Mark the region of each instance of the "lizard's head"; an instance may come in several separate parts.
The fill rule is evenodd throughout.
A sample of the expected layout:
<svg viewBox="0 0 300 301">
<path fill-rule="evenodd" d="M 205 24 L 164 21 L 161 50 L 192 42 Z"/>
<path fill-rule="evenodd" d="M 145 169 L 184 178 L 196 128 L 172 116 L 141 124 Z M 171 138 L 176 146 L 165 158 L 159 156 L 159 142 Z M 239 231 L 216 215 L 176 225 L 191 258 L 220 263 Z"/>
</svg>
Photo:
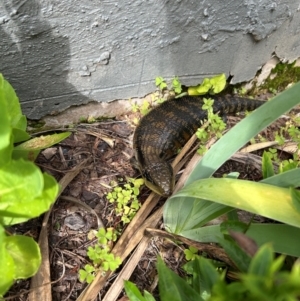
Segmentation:
<svg viewBox="0 0 300 301">
<path fill-rule="evenodd" d="M 170 164 L 167 162 L 161 161 L 163 162 L 160 162 L 152 163 L 142 168 L 140 168 L 147 187 L 158 194 L 164 196 L 169 196 L 172 194 L 174 187 L 175 180 L 174 179 L 173 170 Z"/>
</svg>

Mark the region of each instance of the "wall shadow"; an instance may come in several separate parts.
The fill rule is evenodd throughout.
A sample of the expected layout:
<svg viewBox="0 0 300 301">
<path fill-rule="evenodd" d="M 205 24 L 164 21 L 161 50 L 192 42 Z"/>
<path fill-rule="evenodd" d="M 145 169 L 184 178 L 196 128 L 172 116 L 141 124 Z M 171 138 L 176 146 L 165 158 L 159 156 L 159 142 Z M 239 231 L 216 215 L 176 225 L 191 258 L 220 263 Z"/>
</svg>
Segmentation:
<svg viewBox="0 0 300 301">
<path fill-rule="evenodd" d="M 24 114 L 31 119 L 38 119 L 49 113 L 54 114 L 59 112 L 72 105 L 77 105 L 88 102 L 88 98 L 79 93 L 73 85 L 67 82 L 67 78 L 69 70 L 70 54 L 70 46 L 68 37 L 60 35 L 58 28 L 52 28 L 50 24 L 46 19 L 42 17 L 41 10 L 38 0 L 22 1 L 24 0 L 3 0 L 4 7 L 7 12 L 7 18 L 0 27 L 0 51 L 1 55 L 0 64 L 0 71 L 4 76 L 12 85 L 18 94 Z"/>
</svg>

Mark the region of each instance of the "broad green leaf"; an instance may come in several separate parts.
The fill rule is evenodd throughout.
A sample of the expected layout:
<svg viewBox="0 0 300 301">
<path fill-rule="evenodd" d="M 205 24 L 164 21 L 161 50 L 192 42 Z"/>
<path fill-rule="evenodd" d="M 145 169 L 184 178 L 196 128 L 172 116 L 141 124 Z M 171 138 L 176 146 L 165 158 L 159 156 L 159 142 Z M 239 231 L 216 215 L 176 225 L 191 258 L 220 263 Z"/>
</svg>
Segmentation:
<svg viewBox="0 0 300 301">
<path fill-rule="evenodd" d="M 22 113 L 21 108 L 18 97 L 17 96 L 14 90 L 8 81 L 6 81 L 1 73 L 0 74 L 0 89 L 2 97 L 0 96 L 5 101 L 7 108 L 8 115 L 12 128 L 17 128 L 25 131 L 27 126 L 27 122 L 26 118 Z"/>
<path fill-rule="evenodd" d="M 170 231 L 179 235 L 188 235 L 189 238 L 196 239 L 193 233 L 199 231 L 199 228 L 211 220 L 226 212 L 230 212 L 231 207 L 226 206 L 208 201 L 194 198 L 182 198 L 176 197 L 170 202 L 165 203 L 164 214 L 165 225 L 169 232 Z M 261 183 L 272 184 L 283 187 L 297 187 L 300 183 L 300 169 L 295 169 L 263 180 Z M 223 191 L 216 190 L 216 194 L 219 191 L 221 196 Z"/>
<path fill-rule="evenodd" d="M 210 79 L 210 81 L 212 85 L 212 91 L 210 91 L 214 94 L 220 93 L 225 88 L 226 84 L 226 78 L 225 74 L 219 74 L 221 75 L 214 76 L 214 77 Z"/>
<path fill-rule="evenodd" d="M 26 221 L 30 218 L 37 217 L 41 214 L 47 211 L 54 202 L 59 192 L 59 187 L 55 179 L 46 173 L 42 174 L 38 168 L 32 162 L 26 162 L 18 161 L 15 167 L 19 169 L 20 173 L 19 175 L 15 174 L 11 178 L 11 180 L 15 180 L 15 184 L 8 189 L 7 189 L 6 185 L 12 182 L 8 181 L 4 183 L 1 182 L 1 169 L 0 172 L 0 193 L 2 189 L 1 185 L 3 185 L 4 198 L 0 202 L 0 221 L 7 226 Z"/>
<path fill-rule="evenodd" d="M 59 191 L 59 186 L 54 177 L 46 173 L 43 173 L 43 180 L 44 184 L 42 194 L 36 198 L 31 201 L 27 204 L 29 212 L 33 217 L 37 217 L 43 213 L 49 210 L 51 205 L 54 203 L 58 195 Z M 19 224 L 18 218 L 14 223 L 18 222 Z"/>
<path fill-rule="evenodd" d="M 300 257 L 300 241 L 294 238 L 296 237 L 300 237 L 300 229 L 295 227 L 283 224 L 252 224 L 246 234 L 251 238 L 255 240 L 258 245 L 261 246 L 266 243 L 271 243 L 275 252 L 292 256 Z"/>
<path fill-rule="evenodd" d="M 262 181 L 259 182 L 261 183 L 269 184 L 281 187 L 287 187 L 285 188 L 293 187 L 295 188 L 300 186 L 300 168 L 296 168 L 298 169 L 293 169 L 273 176 L 262 180 Z"/>
<path fill-rule="evenodd" d="M 43 177 L 41 171 L 32 163 L 21 160 L 16 161 L 12 161 L 7 164 L 0 169 L 0 192 L 1 196 L 0 205 L 0 210 L 10 211 L 10 209 L 14 202 L 23 203 L 25 204 L 28 200 L 28 198 L 34 198 L 38 196 L 42 193 L 43 185 Z"/>
<path fill-rule="evenodd" d="M 189 284 L 176 274 L 167 267 L 165 265 L 162 260 L 158 257 L 157 267 L 159 278 L 159 289 L 160 297 L 161 301 L 171 301 L 169 300 L 176 301 L 203 301 L 203 299 L 198 292 L 195 291 Z"/>
<path fill-rule="evenodd" d="M 41 261 L 41 256 L 39 247 L 37 243 L 30 237 L 19 235 L 15 235 L 13 236 L 8 236 L 6 239 L 6 249 L 13 259 L 16 267 L 15 274 L 15 279 L 24 279 L 28 278 L 32 276 L 36 273 L 39 268 Z"/>
<path fill-rule="evenodd" d="M 4 295 L 8 290 L 13 283 L 13 282 L 15 278 L 15 274 L 16 268 L 13 259 L 6 249 L 6 242 L 7 236 L 5 235 L 5 231 L 3 227 L 0 224 L 0 276 L 0 297 Z"/>
<path fill-rule="evenodd" d="M 199 95 L 203 95 L 208 93 L 212 86 L 212 85 L 209 79 L 207 78 L 205 78 L 201 84 L 197 86 L 193 86 L 188 88 L 188 95 L 193 96 Z"/>
<path fill-rule="evenodd" d="M 0 72 L 0 118 L 1 122 L 0 131 L 0 167 L 8 162 L 11 158 L 11 154 L 13 146 L 12 143 L 12 131 L 9 118 L 7 104 L 5 99 L 4 90 L 3 85 L 4 87 L 4 80 Z"/>
<path fill-rule="evenodd" d="M 290 191 L 292 199 L 292 203 L 296 211 L 300 212 L 300 194 L 299 190 L 293 189 L 295 188 L 290 188 Z"/>
<path fill-rule="evenodd" d="M 167 230 L 173 233 L 177 234 L 184 235 L 185 231 L 189 231 L 192 229 L 198 229 L 203 226 L 208 222 L 232 210 L 232 207 L 225 206 L 215 203 L 206 201 L 193 197 L 187 198 L 189 197 L 184 198 L 185 202 L 182 202 L 183 198 L 176 197 L 172 199 L 172 202 L 167 201 L 164 208 L 164 216 L 165 226 Z"/>
<path fill-rule="evenodd" d="M 203 95 L 208 93 L 212 94 L 216 94 L 220 92 L 225 88 L 226 84 L 226 78 L 225 74 L 221 74 L 211 78 L 205 78 L 202 83 L 196 86 L 190 86 L 188 89 L 188 95 L 192 96 Z"/>
<path fill-rule="evenodd" d="M 293 226 L 300 227 L 300 213 L 294 209 L 293 203 L 289 189 L 266 184 L 242 180 L 238 180 L 226 178 L 210 178 L 208 179 L 198 180 L 187 186 L 186 186 L 175 195 L 169 199 L 171 202 L 178 197 L 199 198 L 199 199 L 212 201 L 224 205 L 237 208 L 276 220 Z"/>
<path fill-rule="evenodd" d="M 197 90 L 198 86 L 190 86 L 188 89 L 188 95 L 192 96 L 196 96 L 199 95 L 199 94 Z"/>
<path fill-rule="evenodd" d="M 55 134 L 44 136 L 37 137 L 29 140 L 15 147 L 13 151 L 13 158 L 16 159 L 22 158 L 27 160 L 34 161 L 41 150 L 49 147 L 53 145 L 58 143 L 68 137 L 71 133 L 69 132 L 62 132 L 64 133 Z"/>
<path fill-rule="evenodd" d="M 246 234 L 256 242 L 259 247 L 266 243 L 271 243 L 273 247 L 275 252 L 297 257 L 300 257 L 300 240 L 295 239 L 295 237 L 300 237 L 300 228 L 295 227 L 283 224 L 251 224 Z M 193 229 L 189 229 L 185 228 L 183 232 L 176 233 L 177 234 L 199 242 L 206 243 L 218 243 L 219 239 L 223 235 L 220 231 L 220 225 L 214 225 L 212 226 L 207 226 Z"/>
</svg>

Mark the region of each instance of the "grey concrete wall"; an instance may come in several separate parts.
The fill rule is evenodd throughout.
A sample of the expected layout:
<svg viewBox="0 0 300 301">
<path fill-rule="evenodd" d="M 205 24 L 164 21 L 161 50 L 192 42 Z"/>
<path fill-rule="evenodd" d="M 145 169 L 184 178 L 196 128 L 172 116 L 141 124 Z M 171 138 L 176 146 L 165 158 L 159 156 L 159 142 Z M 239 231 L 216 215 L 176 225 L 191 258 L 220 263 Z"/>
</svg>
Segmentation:
<svg viewBox="0 0 300 301">
<path fill-rule="evenodd" d="M 29 118 L 37 119 L 47 114 L 59 112 L 72 105 L 78 105 L 92 100 L 105 101 L 145 95 L 154 89 L 153 81 L 156 76 L 170 78 L 177 74 L 185 85 L 197 84 L 203 77 L 224 72 L 233 75 L 232 83 L 250 80 L 261 66 L 274 54 L 285 60 L 294 60 L 300 56 L 300 11 L 299 1 L 239 0 L 190 1 L 172 0 L 130 0 L 126 1 L 92 0 L 1 0 L 0 5 L 0 70 L 16 89 L 22 103 L 22 108 Z"/>
</svg>

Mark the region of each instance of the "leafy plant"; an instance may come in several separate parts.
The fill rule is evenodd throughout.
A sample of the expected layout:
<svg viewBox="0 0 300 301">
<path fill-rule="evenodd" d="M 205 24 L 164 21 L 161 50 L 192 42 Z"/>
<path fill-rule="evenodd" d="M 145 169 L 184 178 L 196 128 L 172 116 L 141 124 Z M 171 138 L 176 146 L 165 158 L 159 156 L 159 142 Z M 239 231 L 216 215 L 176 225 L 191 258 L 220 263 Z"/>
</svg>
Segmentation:
<svg viewBox="0 0 300 301">
<path fill-rule="evenodd" d="M 189 260 L 187 261 L 195 259 L 196 256 L 198 252 L 198 249 L 194 247 L 190 246 L 189 248 L 184 250 L 184 252 L 186 260 Z"/>
<path fill-rule="evenodd" d="M 142 115 L 145 115 L 149 112 L 150 108 L 150 103 L 148 101 L 144 101 L 142 105 L 141 105 L 139 109 Z"/>
<path fill-rule="evenodd" d="M 259 183 L 226 178 L 218 179 L 209 177 L 229 158 L 250 139 L 281 115 L 299 103 L 300 83 L 295 85 L 266 103 L 244 119 L 212 146 L 192 172 L 187 180 L 185 187 L 167 200 L 164 209 L 164 222 L 168 231 L 202 242 L 217 242 L 220 234 L 219 229 L 212 226 L 203 227 L 207 222 L 218 217 L 222 214 L 231 212 L 234 207 L 277 220 L 287 224 L 251 224 L 247 233 L 260 244 L 273 240 L 275 251 L 296 256 L 300 256 L 300 246 L 293 243 L 295 235 L 300 235 L 300 213 L 295 206 L 293 192 L 289 187 L 300 187 L 300 168 L 293 169 L 277 175 L 270 176 Z"/>
<path fill-rule="evenodd" d="M 96 245 L 92 247 L 90 246 L 87 253 L 88 256 L 93 263 L 85 265 L 84 269 L 79 269 L 79 275 L 80 281 L 90 283 L 94 280 L 96 273 L 100 270 L 105 272 L 109 270 L 114 271 L 118 268 L 122 261 L 119 257 L 115 257 L 111 252 L 112 243 L 117 240 L 117 235 L 115 231 L 111 228 L 107 229 L 107 231 L 103 228 L 96 232 L 97 241 Z"/>
<path fill-rule="evenodd" d="M 199 95 L 203 95 L 208 93 L 213 95 L 219 93 L 225 88 L 226 84 L 226 78 L 225 74 L 221 74 L 211 78 L 205 78 L 202 83 L 196 86 L 192 86 L 188 88 L 188 95 L 194 96 Z"/>
<path fill-rule="evenodd" d="M 221 92 L 224 88 L 226 84 L 226 79 L 225 74 L 221 74 L 212 78 L 205 78 L 202 83 L 197 86 L 193 87 L 189 87 L 188 92 L 182 93 L 182 85 L 178 77 L 174 77 L 171 81 L 170 87 L 169 89 L 166 80 L 162 77 L 155 77 L 155 85 L 162 91 L 167 89 L 172 92 L 177 96 L 175 97 L 181 97 L 187 95 L 203 95 L 208 93 L 215 94 Z M 132 112 L 140 112 L 142 116 L 147 114 L 151 107 L 161 103 L 166 100 L 156 95 L 153 98 L 151 103 L 146 99 L 141 106 L 134 103 L 132 105 Z M 212 127 L 218 124 L 220 119 L 220 128 L 222 122 L 218 115 L 211 112 L 210 115 L 210 119 L 212 122 Z M 135 118 L 133 123 L 138 124 L 139 119 Z M 212 105 L 206 104 L 208 107 Z"/>
<path fill-rule="evenodd" d="M 92 282 L 95 278 L 96 269 L 95 269 L 93 265 L 87 264 L 84 268 L 79 270 L 79 280 L 82 282 L 86 281 L 88 284 Z"/>
<path fill-rule="evenodd" d="M 208 99 L 204 98 L 203 100 L 204 102 L 204 106 L 203 104 L 202 109 L 207 111 L 207 120 L 205 120 L 206 125 L 205 127 L 201 127 L 197 130 L 196 134 L 197 138 L 201 141 L 199 150 L 198 148 L 198 153 L 202 155 L 203 154 L 208 150 L 205 147 L 205 143 L 214 135 L 219 138 L 222 136 L 222 132 L 226 129 L 226 124 L 218 114 L 214 114 L 213 111 L 213 104 L 214 100 L 212 99 Z"/>
<path fill-rule="evenodd" d="M 118 186 L 113 189 L 113 191 L 107 194 L 107 198 L 110 203 L 114 203 L 116 205 L 115 210 L 117 215 L 121 217 L 121 221 L 125 224 L 129 223 L 132 219 L 140 207 L 140 204 L 137 198 L 140 192 L 140 188 L 144 183 L 143 179 L 136 179 L 128 178 L 128 183 L 125 184 L 123 188 Z"/>
<path fill-rule="evenodd" d="M 271 162 L 275 162 L 279 164 L 278 172 L 280 173 L 299 167 L 299 158 L 296 150 L 293 155 L 293 159 L 285 160 L 281 160 L 278 155 L 278 149 L 274 148 L 269 148 L 268 151 L 265 151 L 263 157 L 263 178 L 267 177 L 265 171 L 267 170 L 274 175 L 276 173 Z M 300 132 L 298 128 L 299 124 L 299 118 L 292 116 L 286 123 L 284 127 L 283 125 L 275 134 L 275 140 L 279 146 L 283 146 L 286 141 L 285 137 L 289 137 L 292 142 L 297 145 L 298 150 L 299 149 L 300 141 Z"/>
<path fill-rule="evenodd" d="M 180 94 L 182 91 L 182 86 L 180 81 L 178 77 L 176 77 L 172 79 L 172 89 L 174 90 L 175 94 Z"/>
<path fill-rule="evenodd" d="M 98 238 L 96 245 L 88 248 L 87 254 L 93 264 L 89 264 L 85 265 L 84 269 L 79 269 L 79 277 L 80 281 L 90 283 L 94 280 L 96 273 L 100 270 L 105 272 L 109 270 L 114 271 L 118 268 L 122 261 L 120 257 L 116 257 L 110 252 L 112 247 L 112 243 L 117 240 L 117 235 L 114 229 L 112 228 L 107 229 L 107 231 L 103 228 L 94 234 Z"/>
<path fill-rule="evenodd" d="M 201 95 L 209 93 L 214 94 L 221 92 L 224 88 L 226 84 L 226 79 L 225 74 L 221 74 L 212 78 L 205 78 L 203 82 L 197 86 L 188 88 L 188 92 L 182 93 L 182 85 L 178 77 L 174 77 L 171 81 L 169 91 L 173 92 L 176 96 L 174 97 L 181 97 L 187 95 Z M 146 99 L 141 106 L 140 106 L 132 102 L 132 111 L 136 113 L 136 112 L 140 112 L 142 116 L 146 115 L 149 112 L 150 108 L 165 101 L 166 100 L 158 95 L 154 95 L 151 103 Z M 223 123 L 219 116 L 210 112 L 209 120 L 211 120 L 211 126 L 212 128 L 216 126 L 221 128 Z M 166 81 L 163 77 L 155 77 L 155 85 L 162 91 L 168 89 L 168 85 Z M 138 124 L 139 120 L 138 118 L 134 118 L 134 124 Z M 207 111 L 212 106 L 208 103 L 204 106 L 207 106 Z M 199 133 L 199 137 L 203 136 L 203 133 Z M 198 139 L 205 139 L 203 137 Z"/>
<path fill-rule="evenodd" d="M 94 234 L 97 238 L 97 242 L 95 246 L 88 248 L 87 254 L 93 264 L 88 264 L 82 269 L 79 272 L 80 281 L 90 283 L 94 280 L 96 273 L 100 270 L 104 272 L 110 270 L 114 272 L 122 262 L 120 258 L 114 256 L 111 252 L 113 242 L 117 240 L 117 232 L 111 228 L 106 230 L 102 228 Z M 126 224 L 130 222 L 140 207 L 140 204 L 137 198 L 140 191 L 140 186 L 144 183 L 143 179 L 136 179 L 128 178 L 126 184 L 124 184 L 123 188 L 119 186 L 115 187 L 111 192 L 107 193 L 107 198 L 109 202 L 115 204 L 115 212 L 124 224 Z"/>
<path fill-rule="evenodd" d="M 59 191 L 59 187 L 55 179 L 46 173 L 42 173 L 38 167 L 32 162 L 36 157 L 41 149 L 49 146 L 60 141 L 69 135 L 69 133 L 65 133 L 36 138 L 30 140 L 30 135 L 26 132 L 27 122 L 26 117 L 22 114 L 18 98 L 10 84 L 9 84 L 0 73 L 0 118 L 1 122 L 0 137 L 0 251 L 0 297 L 12 286 L 13 280 L 27 278 L 35 274 L 39 267 L 41 259 L 40 251 L 38 245 L 32 238 L 20 235 L 11 235 L 5 231 L 5 227 L 17 224 L 38 216 L 48 210 L 55 200 Z"/>
<path fill-rule="evenodd" d="M 180 82 L 178 77 L 173 78 L 172 80 L 172 84 L 170 90 L 173 90 L 177 95 L 180 94 L 179 97 L 187 94 L 193 96 L 208 94 L 208 93 L 212 95 L 215 94 L 219 93 L 225 88 L 226 84 L 226 78 L 225 74 L 221 74 L 210 78 L 204 78 L 204 79 L 201 84 L 200 84 L 196 86 L 192 86 L 188 88 L 187 93 L 179 94 L 182 92 L 182 87 L 181 82 Z M 168 88 L 168 86 L 165 80 L 161 77 L 156 77 L 155 82 L 156 86 L 161 90 Z"/>
<path fill-rule="evenodd" d="M 163 77 L 156 77 L 155 80 L 155 85 L 161 90 L 165 89 L 166 87 L 167 89 L 167 84 L 164 79 Z"/>
<path fill-rule="evenodd" d="M 225 270 L 217 271 L 215 265 L 210 261 L 197 255 L 195 250 L 185 250 L 186 257 L 192 260 L 189 267 L 193 280 L 186 281 L 165 267 L 160 259 L 158 264 L 160 300 L 210 300 L 214 301 L 229 300 L 298 300 L 300 296 L 300 289 L 298 284 L 300 279 L 300 267 L 298 261 L 294 264 L 290 271 L 282 269 L 284 261 L 284 256 L 275 257 L 274 252 L 300 257 L 300 242 L 294 239 L 300 235 L 300 193 L 296 188 L 300 186 L 300 171 L 295 165 L 294 161 L 289 161 L 283 164 L 279 174 L 275 173 L 271 160 L 275 158 L 275 151 L 271 155 L 265 153 L 263 159 L 263 169 L 264 179 L 259 183 L 229 178 L 216 179 L 211 177 L 218 168 L 249 140 L 287 111 L 299 103 L 300 84 L 296 84 L 264 105 L 248 116 L 225 135 L 207 152 L 188 178 L 185 187 L 167 200 L 164 209 L 164 221 L 166 229 L 171 232 L 200 242 L 217 243 L 221 244 L 240 271 L 238 275 L 238 280 L 228 284 L 225 280 Z M 226 212 L 232 226 L 239 227 L 261 247 L 253 259 L 226 235 L 222 226 L 204 226 L 210 221 L 218 217 Z M 247 225 L 241 226 L 234 208 L 241 209 L 279 221 L 284 224 L 262 224 L 251 222 Z M 143 296 L 131 283 L 125 282 L 125 290 L 131 300 L 153 300 L 146 291 Z M 298 138 L 297 127 L 292 126 L 290 131 L 294 137 Z M 272 242 L 273 248 L 267 243 Z"/>
<path fill-rule="evenodd" d="M 122 262 L 121 257 L 116 257 L 111 252 L 112 247 L 118 236 L 116 230 L 112 228 L 106 229 L 102 228 L 93 235 L 97 237 L 97 241 L 95 245 L 88 248 L 87 254 L 92 263 L 93 264 L 86 264 L 84 268 L 79 270 L 79 277 L 80 281 L 90 283 L 95 279 L 95 275 L 100 271 L 105 272 L 109 270 L 114 272 Z M 115 205 L 115 212 L 124 224 L 126 224 L 130 222 L 140 207 L 140 204 L 137 198 L 140 191 L 140 186 L 144 183 L 143 179 L 137 179 L 127 178 L 127 183 L 123 187 L 117 186 L 111 192 L 107 193 L 107 200 Z"/>
<path fill-rule="evenodd" d="M 178 77 L 176 75 L 171 81 L 171 87 L 168 89 L 175 92 L 175 94 L 180 94 L 182 91 L 182 86 L 180 81 Z M 156 77 L 155 80 L 155 84 L 161 91 L 168 88 L 168 84 L 167 83 L 163 77 Z"/>
<path fill-rule="evenodd" d="M 191 276 L 191 281 L 187 281 L 180 277 L 164 265 L 161 259 L 158 259 L 157 267 L 159 278 L 159 287 L 160 301 L 176 300 L 177 301 L 224 301 L 230 300 L 241 301 L 250 301 L 259 300 L 264 301 L 299 300 L 300 294 L 300 288 L 299 284 L 300 278 L 300 264 L 296 260 L 290 272 L 283 269 L 284 260 L 284 256 L 275 257 L 271 245 L 264 245 L 258 251 L 246 267 L 246 271 L 241 273 L 236 273 L 238 280 L 227 284 L 225 277 L 225 270 L 217 271 L 215 266 L 210 260 L 197 256 L 189 264 L 189 269 Z M 126 293 L 131 301 L 146 301 L 155 299 L 147 292 L 144 292 L 144 297 L 133 283 L 126 281 L 124 285 Z"/>
</svg>

